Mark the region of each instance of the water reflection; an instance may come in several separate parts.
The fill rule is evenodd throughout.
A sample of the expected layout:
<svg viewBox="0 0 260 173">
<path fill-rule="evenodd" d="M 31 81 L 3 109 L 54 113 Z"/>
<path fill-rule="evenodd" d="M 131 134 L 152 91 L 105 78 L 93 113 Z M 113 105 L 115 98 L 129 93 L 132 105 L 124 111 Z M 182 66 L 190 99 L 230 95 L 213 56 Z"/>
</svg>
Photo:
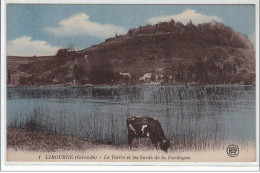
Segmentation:
<svg viewBox="0 0 260 173">
<path fill-rule="evenodd" d="M 50 133 L 66 134 L 76 136 L 85 137 L 95 140 L 111 141 L 115 144 L 127 144 L 127 139 L 126 118 L 133 115 L 146 116 L 152 116 L 158 118 L 162 125 L 167 137 L 171 139 L 173 149 L 211 149 L 225 147 L 224 145 L 231 142 L 238 144 L 242 147 L 246 146 L 255 141 L 255 86 L 134 86 L 132 87 L 88 87 L 84 88 L 62 87 L 40 87 L 8 88 L 8 102 L 7 106 L 8 122 L 8 126 L 13 126 L 25 128 L 32 119 L 34 119 L 40 130 Z"/>
</svg>

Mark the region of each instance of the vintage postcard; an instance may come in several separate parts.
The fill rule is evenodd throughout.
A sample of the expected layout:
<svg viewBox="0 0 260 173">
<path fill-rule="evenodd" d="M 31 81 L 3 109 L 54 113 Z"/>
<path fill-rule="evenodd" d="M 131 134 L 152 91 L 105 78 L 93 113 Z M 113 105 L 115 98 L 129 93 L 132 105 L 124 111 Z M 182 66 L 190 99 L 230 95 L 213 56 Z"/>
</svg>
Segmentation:
<svg viewBox="0 0 260 173">
<path fill-rule="evenodd" d="M 4 36 L 2 64 L 2 88 L 2 126 L 4 134 L 4 161 L 6 165 L 61 164 L 80 165 L 181 165 L 237 165 L 258 166 L 258 95 L 258 42 L 258 22 L 259 10 L 257 1 L 234 1 L 234 3 L 218 4 L 189 3 L 177 4 L 172 3 L 156 4 L 141 3 L 131 4 L 117 2 L 108 4 L 90 2 L 82 3 L 27 3 L 6 1 L 3 5 L 4 25 L 2 32 Z"/>
</svg>

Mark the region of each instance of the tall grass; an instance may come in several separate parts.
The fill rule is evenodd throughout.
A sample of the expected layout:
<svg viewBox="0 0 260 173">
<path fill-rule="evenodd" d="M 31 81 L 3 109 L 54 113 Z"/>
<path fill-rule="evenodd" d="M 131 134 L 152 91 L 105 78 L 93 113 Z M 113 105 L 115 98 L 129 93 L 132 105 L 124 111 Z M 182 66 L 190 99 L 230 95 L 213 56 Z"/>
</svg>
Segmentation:
<svg viewBox="0 0 260 173">
<path fill-rule="evenodd" d="M 63 87 L 59 89 L 57 87 L 43 88 L 20 88 L 7 91 L 13 94 L 8 101 L 8 126 L 21 128 L 33 131 L 42 131 L 46 133 L 68 135 L 88 138 L 91 140 L 98 140 L 106 142 L 111 142 L 116 145 L 122 145 L 127 144 L 127 134 L 126 121 L 127 117 L 135 115 L 156 117 L 161 123 L 166 136 L 171 140 L 171 149 L 210 149 L 226 147 L 226 142 L 234 142 L 240 145 L 246 145 L 255 139 L 255 112 L 254 87 L 236 86 L 203 86 L 199 87 L 183 86 L 171 86 L 157 87 L 138 86 L 136 87 L 118 87 L 76 88 L 67 88 Z"/>
</svg>

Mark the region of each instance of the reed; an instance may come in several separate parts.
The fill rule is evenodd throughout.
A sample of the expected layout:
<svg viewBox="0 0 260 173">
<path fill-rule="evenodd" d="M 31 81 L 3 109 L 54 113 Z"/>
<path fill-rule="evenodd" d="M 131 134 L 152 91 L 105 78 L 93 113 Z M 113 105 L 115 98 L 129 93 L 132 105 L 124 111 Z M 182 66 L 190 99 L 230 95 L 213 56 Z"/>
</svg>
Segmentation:
<svg viewBox="0 0 260 173">
<path fill-rule="evenodd" d="M 102 141 L 115 144 L 119 146 L 127 144 L 127 132 L 126 121 L 127 117 L 135 115 L 156 117 L 161 123 L 163 129 L 166 135 L 171 141 L 171 146 L 172 150 L 209 149 L 224 148 L 227 141 L 238 143 L 243 146 L 249 145 L 250 141 L 255 141 L 255 123 L 255 87 L 249 86 L 141 86 L 133 87 L 100 87 L 86 88 L 54 87 L 32 88 L 8 88 L 9 97 L 8 104 L 8 127 L 13 127 L 20 128 L 32 131 L 40 131 L 45 133 L 66 135 L 87 138 L 93 141 Z"/>
</svg>

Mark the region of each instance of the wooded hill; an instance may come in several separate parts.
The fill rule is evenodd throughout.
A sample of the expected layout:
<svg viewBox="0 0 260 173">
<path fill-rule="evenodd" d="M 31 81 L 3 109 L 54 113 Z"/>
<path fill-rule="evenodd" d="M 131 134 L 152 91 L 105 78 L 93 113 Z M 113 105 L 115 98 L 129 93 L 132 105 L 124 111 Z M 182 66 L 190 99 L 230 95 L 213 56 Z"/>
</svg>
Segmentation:
<svg viewBox="0 0 260 173">
<path fill-rule="evenodd" d="M 98 85 L 125 85 L 148 84 L 251 84 L 255 84 L 255 52 L 249 39 L 244 35 L 235 31 L 229 27 L 221 23 L 215 22 L 206 23 L 195 25 L 190 22 L 186 25 L 173 20 L 152 25 L 142 26 L 135 29 L 130 29 L 126 35 L 117 35 L 98 45 L 94 45 L 84 50 L 76 51 L 70 48 L 60 49 L 54 57 L 8 57 L 8 83 L 11 86 L 28 85 L 83 85 L 89 84 Z"/>
</svg>

